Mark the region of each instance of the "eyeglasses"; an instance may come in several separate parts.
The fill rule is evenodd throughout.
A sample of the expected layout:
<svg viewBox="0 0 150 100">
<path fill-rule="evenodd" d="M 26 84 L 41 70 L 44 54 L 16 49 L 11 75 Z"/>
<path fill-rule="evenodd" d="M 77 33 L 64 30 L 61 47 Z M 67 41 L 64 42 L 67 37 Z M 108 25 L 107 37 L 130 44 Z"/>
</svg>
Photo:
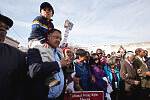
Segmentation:
<svg viewBox="0 0 150 100">
<path fill-rule="evenodd" d="M 7 30 L 9 30 L 9 26 L 7 26 L 7 25 L 0 22 L 0 28 L 2 26 Z"/>
</svg>

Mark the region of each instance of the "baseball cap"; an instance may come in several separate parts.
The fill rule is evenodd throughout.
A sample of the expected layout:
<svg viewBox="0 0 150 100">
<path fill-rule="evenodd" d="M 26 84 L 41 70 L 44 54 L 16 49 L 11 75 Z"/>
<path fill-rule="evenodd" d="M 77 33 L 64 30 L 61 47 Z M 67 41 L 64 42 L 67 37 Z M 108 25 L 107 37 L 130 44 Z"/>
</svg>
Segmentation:
<svg viewBox="0 0 150 100">
<path fill-rule="evenodd" d="M 11 28 L 13 24 L 13 21 L 9 18 L 8 17 L 1 14 L 0 15 L 0 20 L 4 22 L 5 24 L 9 26 L 9 28 Z"/>
<path fill-rule="evenodd" d="M 53 14 L 54 14 L 54 12 L 53 8 L 50 3 L 46 2 L 43 2 L 40 6 L 40 11 L 41 13 L 41 9 L 42 9 L 47 6 L 48 7 L 51 9 Z"/>
</svg>

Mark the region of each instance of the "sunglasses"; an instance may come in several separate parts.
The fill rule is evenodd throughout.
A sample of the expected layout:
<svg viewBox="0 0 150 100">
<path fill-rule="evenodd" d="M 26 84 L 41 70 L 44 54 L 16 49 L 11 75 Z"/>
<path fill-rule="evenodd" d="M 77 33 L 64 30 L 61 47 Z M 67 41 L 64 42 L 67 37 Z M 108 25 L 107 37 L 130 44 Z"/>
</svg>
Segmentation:
<svg viewBox="0 0 150 100">
<path fill-rule="evenodd" d="M 96 60 L 100 60 L 97 58 L 93 59 Z"/>
<path fill-rule="evenodd" d="M 102 53 L 96 53 L 99 54 L 104 54 Z"/>
<path fill-rule="evenodd" d="M 9 30 L 9 26 L 7 26 L 7 25 L 0 22 L 0 28 L 2 26 L 7 30 Z"/>
</svg>

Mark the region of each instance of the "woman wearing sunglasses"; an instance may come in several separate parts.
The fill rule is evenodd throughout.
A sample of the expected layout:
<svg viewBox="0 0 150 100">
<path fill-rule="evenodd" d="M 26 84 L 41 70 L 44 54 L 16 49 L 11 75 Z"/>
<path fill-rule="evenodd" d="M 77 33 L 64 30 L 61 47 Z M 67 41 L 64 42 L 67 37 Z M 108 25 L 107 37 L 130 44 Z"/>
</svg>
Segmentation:
<svg viewBox="0 0 150 100">
<path fill-rule="evenodd" d="M 90 90 L 93 91 L 104 91 L 104 96 L 107 90 L 107 83 L 104 79 L 103 81 L 103 77 L 106 77 L 107 76 L 105 72 L 102 68 L 100 64 L 99 55 L 95 53 L 93 53 L 90 60 L 89 77 L 90 76 L 91 78 L 93 74 L 95 78 L 95 82 L 93 81 L 90 82 Z"/>
</svg>

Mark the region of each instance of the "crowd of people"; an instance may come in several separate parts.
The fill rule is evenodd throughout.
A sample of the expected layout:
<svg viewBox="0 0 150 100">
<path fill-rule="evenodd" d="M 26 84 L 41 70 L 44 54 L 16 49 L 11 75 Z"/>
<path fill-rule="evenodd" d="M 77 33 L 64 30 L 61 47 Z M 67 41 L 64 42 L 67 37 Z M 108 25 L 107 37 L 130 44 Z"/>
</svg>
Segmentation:
<svg viewBox="0 0 150 100">
<path fill-rule="evenodd" d="M 95 52 L 90 54 L 89 52 L 83 49 L 79 48 L 74 48 L 74 51 L 68 47 L 64 47 L 60 48 L 61 36 L 61 31 L 54 28 L 51 18 L 54 14 L 53 7 L 47 2 L 43 2 L 40 7 L 40 14 L 42 15 L 36 17 L 33 21 L 32 26 L 32 31 L 29 39 L 28 52 L 23 52 L 14 47 L 7 44 L 3 43 L 5 39 L 7 32 L 13 25 L 13 21 L 9 18 L 5 16 L 0 14 L 0 100 L 63 100 L 65 94 L 66 92 L 67 98 L 71 100 L 73 92 L 78 91 L 84 92 L 85 91 L 103 91 L 105 100 L 150 100 L 150 59 L 148 56 L 148 52 L 142 48 L 138 48 L 134 51 L 126 51 L 121 45 L 117 52 L 113 51 L 109 54 L 105 55 L 105 51 L 101 49 L 97 49 Z"/>
</svg>

